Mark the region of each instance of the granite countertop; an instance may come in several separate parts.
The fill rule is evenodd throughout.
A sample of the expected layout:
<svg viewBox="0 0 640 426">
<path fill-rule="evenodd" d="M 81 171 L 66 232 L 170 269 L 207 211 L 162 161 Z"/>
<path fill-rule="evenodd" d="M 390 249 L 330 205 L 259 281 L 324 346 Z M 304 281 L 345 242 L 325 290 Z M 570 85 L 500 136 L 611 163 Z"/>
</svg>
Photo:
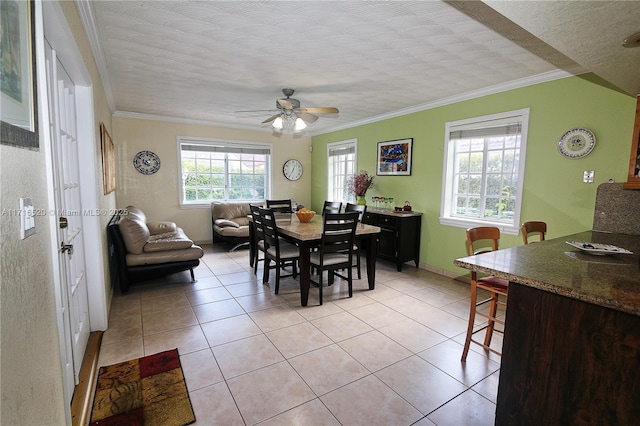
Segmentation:
<svg viewBox="0 0 640 426">
<path fill-rule="evenodd" d="M 640 316 L 640 236 L 592 231 L 587 231 L 554 239 L 463 258 L 456 259 L 453 264 L 463 268 L 497 276 L 523 285 L 635 315 Z M 621 254 L 599 256 L 585 253 L 567 244 L 566 241 L 590 242 L 614 245 L 632 251 L 633 255 Z"/>
</svg>

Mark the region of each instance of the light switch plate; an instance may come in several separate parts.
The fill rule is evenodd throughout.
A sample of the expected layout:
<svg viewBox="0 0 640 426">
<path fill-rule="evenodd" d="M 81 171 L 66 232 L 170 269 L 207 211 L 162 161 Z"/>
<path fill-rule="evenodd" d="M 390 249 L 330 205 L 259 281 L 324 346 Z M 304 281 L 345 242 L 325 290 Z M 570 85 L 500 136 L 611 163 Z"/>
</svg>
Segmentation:
<svg viewBox="0 0 640 426">
<path fill-rule="evenodd" d="M 20 198 L 20 238 L 23 239 L 35 234 L 35 224 L 34 209 L 32 199 L 29 197 L 25 198 Z"/>
</svg>

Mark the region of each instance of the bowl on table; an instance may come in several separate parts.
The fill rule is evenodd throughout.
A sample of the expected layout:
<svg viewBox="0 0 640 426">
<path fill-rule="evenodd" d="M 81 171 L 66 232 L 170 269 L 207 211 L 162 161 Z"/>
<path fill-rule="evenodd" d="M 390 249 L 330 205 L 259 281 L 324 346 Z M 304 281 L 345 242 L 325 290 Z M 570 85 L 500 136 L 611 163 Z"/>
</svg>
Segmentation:
<svg viewBox="0 0 640 426">
<path fill-rule="evenodd" d="M 315 211 L 299 211 L 295 213 L 301 223 L 307 223 L 311 221 L 315 214 Z"/>
</svg>

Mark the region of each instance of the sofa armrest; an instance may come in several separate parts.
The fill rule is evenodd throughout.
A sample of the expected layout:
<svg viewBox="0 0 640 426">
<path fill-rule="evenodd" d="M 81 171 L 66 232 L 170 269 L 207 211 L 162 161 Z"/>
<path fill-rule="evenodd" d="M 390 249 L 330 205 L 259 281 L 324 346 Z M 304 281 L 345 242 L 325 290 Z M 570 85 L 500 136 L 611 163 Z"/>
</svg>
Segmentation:
<svg viewBox="0 0 640 426">
<path fill-rule="evenodd" d="M 147 223 L 147 226 L 151 235 L 155 235 L 170 232 L 176 232 L 178 226 L 174 222 L 164 221 L 157 221 L 155 222 L 151 222 Z"/>
</svg>

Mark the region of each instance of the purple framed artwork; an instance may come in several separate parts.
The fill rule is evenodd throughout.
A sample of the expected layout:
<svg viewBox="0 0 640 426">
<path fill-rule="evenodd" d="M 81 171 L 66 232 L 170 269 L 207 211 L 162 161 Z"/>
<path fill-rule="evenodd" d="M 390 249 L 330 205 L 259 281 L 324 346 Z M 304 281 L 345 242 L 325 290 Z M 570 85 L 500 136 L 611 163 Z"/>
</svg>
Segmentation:
<svg viewBox="0 0 640 426">
<path fill-rule="evenodd" d="M 396 140 L 390 141 L 378 142 L 377 147 L 377 164 L 376 175 L 382 175 L 407 176 L 411 175 L 412 153 L 412 147 L 413 139 L 410 138 Z"/>
</svg>

